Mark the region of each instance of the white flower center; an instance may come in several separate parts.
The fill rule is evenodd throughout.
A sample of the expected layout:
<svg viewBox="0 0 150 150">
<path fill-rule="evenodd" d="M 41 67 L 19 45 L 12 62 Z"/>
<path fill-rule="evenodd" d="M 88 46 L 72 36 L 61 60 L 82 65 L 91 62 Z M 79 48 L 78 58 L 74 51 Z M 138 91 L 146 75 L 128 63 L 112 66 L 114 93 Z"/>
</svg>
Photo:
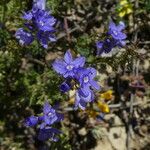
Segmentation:
<svg viewBox="0 0 150 150">
<path fill-rule="evenodd" d="M 113 31 L 113 34 L 117 35 L 118 34 L 117 31 Z"/>
<path fill-rule="evenodd" d="M 53 114 L 50 112 L 49 111 L 48 116 L 51 116 Z"/>
<path fill-rule="evenodd" d="M 30 35 L 31 34 L 27 33 L 27 36 L 30 37 Z"/>
<path fill-rule="evenodd" d="M 68 69 L 66 70 L 72 70 L 73 68 L 73 66 L 72 65 L 68 65 L 66 68 Z"/>
<path fill-rule="evenodd" d="M 83 81 L 84 79 L 84 83 L 86 83 L 90 80 L 89 79 L 87 75 L 86 77 L 84 77 Z"/>
<path fill-rule="evenodd" d="M 23 40 L 19 40 L 19 43 L 22 45 L 24 45 L 25 42 Z"/>
<path fill-rule="evenodd" d="M 17 39 L 21 38 L 19 37 L 21 36 L 16 36 Z"/>
<path fill-rule="evenodd" d="M 44 25 L 43 21 L 40 21 L 39 23 L 42 27 Z"/>
</svg>

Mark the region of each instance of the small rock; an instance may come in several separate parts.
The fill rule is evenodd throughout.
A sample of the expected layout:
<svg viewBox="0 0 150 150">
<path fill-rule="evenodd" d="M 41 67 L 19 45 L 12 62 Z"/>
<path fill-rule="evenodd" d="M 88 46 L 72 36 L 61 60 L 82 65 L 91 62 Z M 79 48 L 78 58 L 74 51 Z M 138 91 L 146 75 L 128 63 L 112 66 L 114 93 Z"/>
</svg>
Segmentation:
<svg viewBox="0 0 150 150">
<path fill-rule="evenodd" d="M 86 128 L 82 128 L 78 131 L 79 135 L 84 136 L 87 134 Z"/>
</svg>

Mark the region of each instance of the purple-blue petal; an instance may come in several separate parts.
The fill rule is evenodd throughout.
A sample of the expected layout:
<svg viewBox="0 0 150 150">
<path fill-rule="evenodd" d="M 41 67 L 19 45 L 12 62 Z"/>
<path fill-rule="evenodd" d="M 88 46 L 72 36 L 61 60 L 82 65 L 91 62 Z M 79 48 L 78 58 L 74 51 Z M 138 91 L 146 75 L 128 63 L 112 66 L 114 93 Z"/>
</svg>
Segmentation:
<svg viewBox="0 0 150 150">
<path fill-rule="evenodd" d="M 51 116 L 45 115 L 44 117 L 44 121 L 46 125 L 51 125 L 58 120 L 57 119 L 56 113 L 52 113 L 54 114 L 51 114 Z"/>
<path fill-rule="evenodd" d="M 72 61 L 72 55 L 70 51 L 71 50 L 67 50 L 64 56 L 64 59 L 67 64 L 70 64 Z"/>
<path fill-rule="evenodd" d="M 44 104 L 43 108 L 43 112 L 44 114 L 48 114 L 51 110 L 52 108 L 50 104 L 46 101 Z"/>
<path fill-rule="evenodd" d="M 83 67 L 85 63 L 85 57 L 79 57 L 75 59 L 71 64 L 72 64 L 76 67 Z"/>
<path fill-rule="evenodd" d="M 40 129 L 44 129 L 46 127 L 46 123 L 44 122 L 40 124 Z"/>
<path fill-rule="evenodd" d="M 63 75 L 64 74 L 67 72 L 66 67 L 66 63 L 64 61 L 60 60 L 55 60 L 53 64 L 52 65 L 54 70 L 58 73 Z"/>
<path fill-rule="evenodd" d="M 116 27 L 115 23 L 111 21 L 109 25 L 109 29 L 114 30 L 116 29 Z"/>
<path fill-rule="evenodd" d="M 85 101 L 81 100 L 80 100 L 79 104 L 79 108 L 83 110 L 85 110 L 87 103 Z"/>
<path fill-rule="evenodd" d="M 45 10 L 46 2 L 46 0 L 34 0 L 33 7 L 43 10 Z"/>
<path fill-rule="evenodd" d="M 91 78 L 91 79 L 95 78 L 95 77 L 97 74 L 97 70 L 95 68 L 89 67 L 88 69 L 90 70 L 90 74 L 89 74 Z"/>
<path fill-rule="evenodd" d="M 76 92 L 75 105 L 75 109 L 79 108 L 78 107 L 82 109 L 83 110 L 85 110 L 86 104 L 87 102 L 91 102 L 90 101 L 86 101 L 84 100 L 89 100 L 89 97 L 84 98 L 80 95 L 79 91 Z"/>
<path fill-rule="evenodd" d="M 117 40 L 121 40 L 126 38 L 126 34 L 119 32 L 118 31 L 117 35 L 113 34 L 111 34 L 113 38 Z"/>
<path fill-rule="evenodd" d="M 25 126 L 29 126 L 32 127 L 36 125 L 37 125 L 38 121 L 38 117 L 34 116 L 29 116 L 31 117 L 26 118 L 24 124 Z"/>
<path fill-rule="evenodd" d="M 73 71 L 67 71 L 64 75 L 63 74 L 64 78 L 72 77 L 73 78 L 75 74 L 74 73 Z"/>
<path fill-rule="evenodd" d="M 118 30 L 121 31 L 125 29 L 125 23 L 121 21 L 120 21 L 118 26 L 117 27 Z"/>
<path fill-rule="evenodd" d="M 77 94 L 78 90 L 76 93 L 75 100 L 75 105 L 74 109 L 77 109 L 80 101 L 80 98 L 78 92 Z"/>
<path fill-rule="evenodd" d="M 59 113 L 56 113 L 57 117 L 57 118 L 56 122 L 60 122 L 61 121 L 64 119 L 64 115 Z"/>
<path fill-rule="evenodd" d="M 100 86 L 99 85 L 96 81 L 92 80 L 90 83 L 92 87 L 93 87 L 97 90 L 100 90 Z"/>
<path fill-rule="evenodd" d="M 48 48 L 48 40 L 47 36 L 46 36 L 40 32 L 37 33 L 37 38 L 42 46 L 46 49 Z"/>
<path fill-rule="evenodd" d="M 103 45 L 103 41 L 99 41 L 95 43 L 97 44 L 96 45 L 97 49 L 101 49 Z"/>
<path fill-rule="evenodd" d="M 120 40 L 118 44 L 118 46 L 122 47 L 126 45 L 126 42 L 122 40 Z"/>
<path fill-rule="evenodd" d="M 52 35 L 51 36 L 50 34 L 49 39 L 51 42 L 56 42 L 56 37 Z"/>
<path fill-rule="evenodd" d="M 103 41 L 100 41 L 96 42 L 97 51 L 97 55 L 101 55 L 103 52 L 103 48 L 102 50 L 103 45 Z"/>
<path fill-rule="evenodd" d="M 32 43 L 34 39 L 31 33 L 26 31 L 22 28 L 19 28 L 16 32 L 15 36 L 16 36 L 17 39 L 19 39 L 19 43 L 22 45 L 28 45 Z"/>
<path fill-rule="evenodd" d="M 79 89 L 78 92 L 81 97 L 88 97 L 91 91 L 90 90 L 89 86 L 84 86 L 84 87 Z"/>
<path fill-rule="evenodd" d="M 58 137 L 57 139 L 56 135 L 61 133 L 62 132 L 54 128 L 46 128 L 44 129 L 40 129 L 38 136 L 38 139 L 41 141 L 45 141 L 49 139 L 50 139 L 55 142 L 58 141 Z"/>
<path fill-rule="evenodd" d="M 60 85 L 60 88 L 61 92 L 65 92 L 64 93 L 69 91 L 71 89 L 71 85 L 70 82 L 65 81 Z"/>
<path fill-rule="evenodd" d="M 24 16 L 23 14 L 22 18 L 29 21 L 33 18 L 33 15 L 31 11 L 27 12 L 24 12 Z"/>
<path fill-rule="evenodd" d="M 38 136 L 38 139 L 41 141 L 45 141 L 52 138 L 52 136 L 51 132 L 47 129 L 40 129 Z"/>
<path fill-rule="evenodd" d="M 51 16 L 49 12 L 42 10 L 38 10 L 37 12 L 36 10 L 34 17 L 35 15 L 35 20 L 36 24 L 40 30 L 45 32 L 46 31 L 53 31 L 54 29 L 54 27 L 53 27 L 56 22 L 56 19 L 52 16 Z"/>
</svg>

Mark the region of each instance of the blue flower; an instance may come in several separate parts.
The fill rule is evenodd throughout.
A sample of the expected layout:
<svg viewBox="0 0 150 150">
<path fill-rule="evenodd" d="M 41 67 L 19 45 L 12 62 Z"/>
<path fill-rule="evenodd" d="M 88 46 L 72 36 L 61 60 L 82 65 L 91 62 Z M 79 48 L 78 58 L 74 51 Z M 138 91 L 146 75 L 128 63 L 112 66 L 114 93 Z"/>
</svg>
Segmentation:
<svg viewBox="0 0 150 150">
<path fill-rule="evenodd" d="M 71 89 L 71 79 L 69 78 L 67 78 L 66 81 L 63 82 L 60 86 L 61 93 L 62 92 L 64 93 L 67 92 Z"/>
<path fill-rule="evenodd" d="M 79 75 L 80 75 L 78 81 L 79 79 L 80 86 L 81 88 L 86 89 L 90 87 L 92 87 L 96 89 L 96 90 L 100 90 L 100 86 L 99 85 L 94 79 L 96 76 L 97 71 L 93 68 L 90 67 L 85 69 L 80 70 Z"/>
<path fill-rule="evenodd" d="M 110 34 L 114 39 L 118 40 L 122 40 L 126 39 L 126 34 L 125 34 L 121 31 L 125 28 L 125 24 L 122 22 L 121 21 L 117 27 L 114 22 L 111 22 L 109 26 L 109 29 L 108 34 Z"/>
<path fill-rule="evenodd" d="M 56 112 L 56 110 L 52 107 L 50 106 L 48 102 L 45 102 L 43 109 L 43 116 L 39 119 L 43 122 L 42 123 L 40 127 L 41 128 L 45 128 L 45 126 L 50 125 L 51 125 L 56 122 L 58 122 L 62 120 L 63 120 L 63 115 L 60 114 Z"/>
<path fill-rule="evenodd" d="M 75 104 L 75 109 L 79 108 L 78 107 L 82 109 L 83 110 L 84 110 L 88 102 L 90 102 L 94 100 L 94 96 L 93 91 L 88 88 L 84 89 L 85 88 L 82 88 L 78 89 L 76 93 Z"/>
<path fill-rule="evenodd" d="M 21 28 L 24 31 L 20 31 L 20 29 L 16 32 L 16 36 L 18 40 L 19 39 L 21 44 L 24 45 L 28 45 L 32 43 L 33 39 L 35 39 L 39 41 L 39 42 L 44 48 L 48 48 L 48 45 L 49 41 L 52 42 L 56 41 L 54 34 L 55 31 L 54 26 L 56 22 L 56 20 L 49 12 L 45 10 L 45 0 L 36 0 L 33 5 L 33 6 L 32 10 L 29 11 L 24 13 L 23 18 L 24 20 L 25 18 L 26 22 L 25 24 L 24 22 L 25 28 L 26 26 L 29 31 L 25 31 Z M 28 35 L 31 37 L 26 37 Z M 17 36 L 18 34 L 19 32 L 19 36 Z M 34 34 L 34 38 L 33 37 Z M 25 39 L 27 40 L 24 40 Z"/>
<path fill-rule="evenodd" d="M 55 142 L 59 141 L 57 140 L 59 139 L 55 136 L 58 134 L 62 133 L 62 132 L 54 128 L 48 127 L 47 128 L 41 129 L 40 130 L 38 135 L 38 139 L 41 141 L 45 141 L 49 139 L 50 139 Z"/>
<path fill-rule="evenodd" d="M 28 126 L 32 127 L 36 125 L 37 125 L 38 121 L 38 117 L 34 116 L 31 116 L 27 118 L 24 123 L 26 125 L 24 126 Z"/>
<path fill-rule="evenodd" d="M 110 38 L 103 40 L 105 41 L 100 41 L 96 43 L 97 49 L 97 55 L 101 55 L 103 53 L 109 53 L 116 45 L 117 47 L 117 42 L 118 44 L 117 40 L 111 38 L 109 39 Z"/>
<path fill-rule="evenodd" d="M 49 41 L 54 42 L 56 41 L 56 37 L 55 39 L 54 35 L 52 35 L 52 32 L 47 32 L 39 31 L 37 34 L 37 38 L 40 43 L 43 47 L 47 49 L 48 47 L 48 43 Z"/>
<path fill-rule="evenodd" d="M 43 115 L 37 116 L 39 117 L 33 116 L 31 116 L 26 119 L 25 120 L 24 124 L 27 126 L 28 126 L 32 127 L 38 125 L 36 124 L 40 124 L 39 134 L 38 136 L 39 140 L 45 141 L 43 140 L 48 140 L 49 138 L 53 140 L 53 141 L 57 141 L 58 139 L 59 138 L 55 138 L 55 134 L 61 133 L 60 131 L 56 129 L 51 127 L 54 123 L 59 122 L 63 120 L 63 115 L 59 113 L 57 113 L 55 109 L 50 105 L 49 104 L 48 102 L 45 102 L 43 109 Z"/>
<path fill-rule="evenodd" d="M 112 49 L 118 46 L 119 47 L 125 46 L 125 41 L 124 41 L 126 38 L 126 34 L 125 34 L 121 31 L 125 28 L 125 24 L 123 22 L 119 22 L 119 25 L 118 26 L 114 24 L 116 23 L 112 22 L 111 22 L 109 26 L 109 30 L 107 35 L 105 39 L 103 40 L 105 41 L 100 41 L 96 42 L 97 51 L 97 55 L 100 55 L 104 53 L 106 54 L 110 52 L 111 52 Z"/>
<path fill-rule="evenodd" d="M 62 75 L 63 75 L 64 78 L 70 77 L 74 78 L 75 75 L 78 68 L 83 67 L 85 63 L 85 57 L 79 57 L 73 60 L 72 56 L 70 51 L 69 50 L 65 53 L 64 60 L 57 59 L 52 65 L 53 65 L 53 69 L 58 73 Z"/>
<path fill-rule="evenodd" d="M 100 90 L 100 86 L 99 85 L 94 79 L 96 75 L 96 70 L 94 68 L 88 67 L 90 68 L 81 68 L 77 70 L 76 75 L 76 80 L 78 80 L 80 86 L 79 87 L 77 91 L 76 91 L 75 108 L 76 110 L 78 107 L 81 108 L 83 110 L 84 110 L 88 102 L 90 102 L 94 100 L 94 95 L 93 90 L 90 89 L 93 88 L 97 90 Z"/>
<path fill-rule="evenodd" d="M 60 86 L 60 90 L 63 92 L 67 92 L 74 87 L 76 88 L 76 93 L 75 108 L 77 109 L 78 107 L 82 109 L 85 109 L 87 103 L 93 101 L 94 97 L 93 90 L 93 88 L 99 91 L 100 87 L 96 81 L 94 79 L 96 75 L 96 70 L 93 68 L 83 68 L 85 63 L 85 57 L 79 57 L 75 59 L 73 59 L 70 51 L 69 50 L 65 53 L 64 58 L 65 59 L 56 59 L 54 63 L 52 64 L 55 71 L 60 74 L 65 78 L 65 80 Z"/>
<path fill-rule="evenodd" d="M 22 45 L 28 45 L 32 43 L 34 39 L 31 33 L 26 31 L 22 28 L 19 28 L 16 33 L 15 35 L 18 40 L 19 38 L 19 43 Z"/>
<path fill-rule="evenodd" d="M 54 26 L 53 28 L 54 24 L 55 26 L 56 20 L 52 15 L 51 17 L 50 13 L 44 10 L 42 10 L 38 9 L 34 14 L 33 12 L 34 16 L 33 14 L 34 19 L 33 17 L 34 20 L 33 20 L 35 23 L 38 29 L 38 30 L 45 31 L 54 31 Z"/>
<path fill-rule="evenodd" d="M 96 71 L 95 69 L 90 67 L 91 68 L 86 68 L 86 69 L 84 68 L 80 69 L 77 73 L 77 80 L 79 81 L 80 87 L 77 91 L 76 94 L 75 108 L 79 107 L 80 108 L 84 110 L 86 106 L 87 103 L 92 101 L 94 100 L 94 96 L 93 91 L 89 88 L 92 87 L 90 88 L 94 88 L 99 91 L 100 87 L 96 81 L 94 79 L 96 75 Z"/>
</svg>

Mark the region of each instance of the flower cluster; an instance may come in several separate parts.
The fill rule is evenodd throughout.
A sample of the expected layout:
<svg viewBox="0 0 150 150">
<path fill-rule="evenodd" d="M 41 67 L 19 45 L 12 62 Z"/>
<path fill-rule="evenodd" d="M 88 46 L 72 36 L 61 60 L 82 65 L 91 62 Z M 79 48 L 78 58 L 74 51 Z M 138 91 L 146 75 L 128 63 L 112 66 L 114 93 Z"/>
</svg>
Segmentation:
<svg viewBox="0 0 150 150">
<path fill-rule="evenodd" d="M 45 5 L 46 1 L 44 0 L 36 0 L 33 4 L 32 10 L 29 11 L 24 13 L 23 17 L 26 21 L 24 25 L 26 26 L 24 28 L 20 28 L 17 30 L 15 35 L 18 40 L 19 38 L 19 43 L 22 45 L 27 45 L 31 44 L 34 40 L 34 39 L 38 39 L 37 40 L 44 48 L 48 48 L 48 43 L 49 41 L 53 42 L 57 40 L 56 39 L 54 35 L 55 30 L 53 26 L 55 25 L 56 21 L 56 20 L 49 12 L 45 10 Z"/>
<path fill-rule="evenodd" d="M 126 38 L 126 34 L 125 34 L 121 31 L 125 28 L 125 24 L 123 22 L 119 22 L 119 25 L 115 25 L 114 21 L 113 23 L 112 21 L 109 26 L 109 30 L 108 30 L 106 38 L 102 41 L 98 41 L 96 44 L 97 48 L 97 55 L 101 55 L 103 53 L 109 53 L 113 48 L 119 46 L 117 47 L 121 47 L 125 45 L 125 41 L 124 41 Z"/>
<path fill-rule="evenodd" d="M 63 120 L 63 115 L 56 112 L 56 110 L 52 107 L 51 106 L 48 102 L 45 102 L 43 109 L 43 115 L 39 116 L 32 116 L 28 117 L 25 121 L 25 126 L 33 127 L 39 124 L 40 124 L 39 132 L 38 137 L 39 140 L 44 141 L 50 139 L 53 141 L 58 141 L 58 137 L 57 139 L 56 134 L 60 134 L 62 132 L 54 128 L 52 128 L 52 126 L 55 122 L 59 122 Z"/>
<path fill-rule="evenodd" d="M 87 68 L 84 67 L 85 61 L 85 57 L 79 57 L 73 60 L 70 50 L 69 50 L 65 53 L 63 61 L 62 59 L 56 59 L 54 63 L 53 64 L 53 69 L 58 73 L 62 75 L 65 79 L 65 80 L 60 86 L 60 90 L 63 92 L 67 92 L 71 89 L 73 88 L 72 81 L 74 81 L 76 89 L 77 87 L 76 93 L 75 108 L 79 107 L 80 108 L 84 110 L 86 106 L 87 103 L 93 101 L 94 99 L 94 94 L 92 89 L 95 88 L 93 89 L 99 90 L 100 88 L 100 87 L 96 81 L 94 79 L 96 75 L 96 71 L 95 69 L 91 67 Z"/>
</svg>

